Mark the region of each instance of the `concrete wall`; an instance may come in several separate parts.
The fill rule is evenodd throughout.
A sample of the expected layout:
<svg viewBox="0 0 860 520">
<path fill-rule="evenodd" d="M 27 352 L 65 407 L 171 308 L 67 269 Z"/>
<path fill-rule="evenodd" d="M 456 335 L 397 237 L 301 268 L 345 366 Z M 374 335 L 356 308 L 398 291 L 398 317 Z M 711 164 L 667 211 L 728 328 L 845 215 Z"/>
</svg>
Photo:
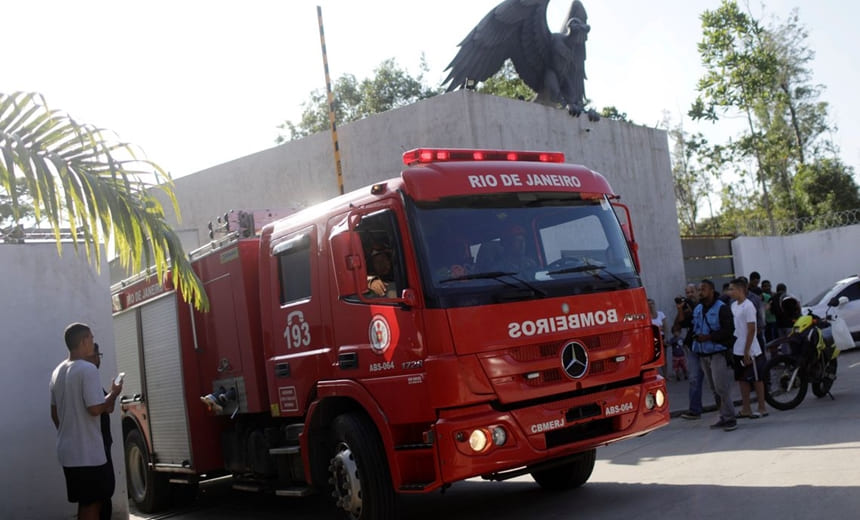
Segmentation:
<svg viewBox="0 0 860 520">
<path fill-rule="evenodd" d="M 754 270 L 760 272 L 762 279 L 769 279 L 775 288 L 777 283 L 783 282 L 787 285 L 789 292 L 799 297 L 803 303 L 839 280 L 860 273 L 860 225 L 853 225 L 844 227 L 789 236 L 773 237 L 740 237 L 732 241 L 735 272 L 747 276 Z"/>
<path fill-rule="evenodd" d="M 672 296 L 683 290 L 684 274 L 666 134 L 659 130 L 608 120 L 591 123 L 584 117 L 572 118 L 564 111 L 531 103 L 461 90 L 341 126 L 339 132 L 345 190 L 350 191 L 399 174 L 403 167 L 401 157 L 404 151 L 418 147 L 446 147 L 556 150 L 565 152 L 567 162 L 580 163 L 605 175 L 624 202 L 631 206 L 642 260 L 643 278 L 649 293 L 668 314 L 673 309 Z M 178 226 L 183 229 L 198 228 L 199 245 L 208 241 L 206 223 L 229 209 L 275 209 L 310 205 L 338 195 L 329 133 L 320 133 L 223 164 L 175 180 L 183 220 Z"/>
<path fill-rule="evenodd" d="M 75 518 L 76 506 L 67 502 L 63 473 L 56 456 L 56 431 L 51 421 L 49 383 L 53 368 L 69 355 L 62 338 L 64 329 L 68 323 L 79 321 L 89 323 L 104 354 L 101 367 L 102 384 L 109 387 L 111 377 L 117 373 L 111 316 L 107 262 L 103 260 L 101 273 L 97 273 L 87 263 L 83 250 L 77 257 L 71 245 L 65 245 L 63 257 L 59 257 L 55 243 L 18 245 L 0 244 L 0 264 L 2 295 L 0 302 L 0 322 L 3 331 L 0 359 L 4 377 L 0 378 L 0 394 L 3 398 L 3 418 L 0 423 L 0 483 L 2 502 L 0 518 L 17 519 Z M 113 500 L 114 518 L 128 518 L 128 506 L 118 410 L 112 415 L 113 453 L 117 485 Z"/>
</svg>

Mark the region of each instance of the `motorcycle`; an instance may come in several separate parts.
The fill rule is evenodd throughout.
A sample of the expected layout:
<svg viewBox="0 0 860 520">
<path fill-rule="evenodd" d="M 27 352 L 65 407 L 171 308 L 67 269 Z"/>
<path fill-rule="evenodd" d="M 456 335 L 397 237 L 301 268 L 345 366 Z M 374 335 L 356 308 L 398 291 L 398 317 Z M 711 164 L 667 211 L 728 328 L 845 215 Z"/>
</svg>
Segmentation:
<svg viewBox="0 0 860 520">
<path fill-rule="evenodd" d="M 778 352 L 767 362 L 765 376 L 765 399 L 770 406 L 779 410 L 788 410 L 796 407 L 803 401 L 810 385 L 814 395 L 820 398 L 828 395 L 834 399 L 830 391 L 836 379 L 840 348 L 854 346 L 846 323 L 841 319 L 831 314 L 831 309 L 837 309 L 849 301 L 844 296 L 838 300 L 834 299 L 829 302 L 824 318 L 819 317 L 811 313 L 801 316 L 794 322 L 792 332 L 789 336 L 773 340 L 766 345 L 769 351 Z"/>
</svg>

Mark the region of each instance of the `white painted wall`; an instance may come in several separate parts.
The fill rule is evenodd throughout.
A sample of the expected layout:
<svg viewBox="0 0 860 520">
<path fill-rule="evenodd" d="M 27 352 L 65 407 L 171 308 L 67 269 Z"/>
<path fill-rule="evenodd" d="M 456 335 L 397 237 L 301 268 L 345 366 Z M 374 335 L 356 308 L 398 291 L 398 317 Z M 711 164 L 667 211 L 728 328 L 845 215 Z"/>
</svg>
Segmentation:
<svg viewBox="0 0 860 520">
<path fill-rule="evenodd" d="M 76 506 L 67 502 L 63 473 L 56 456 L 56 432 L 50 417 L 49 381 L 52 371 L 69 354 L 62 337 L 66 325 L 75 321 L 89 323 L 104 355 L 101 366 L 102 382 L 106 388 L 117 371 L 110 306 L 108 264 L 103 260 L 100 274 L 88 265 L 83 251 L 77 257 L 71 244 L 64 244 L 61 258 L 54 243 L 16 245 L 0 244 L 0 286 L 3 292 L 0 301 L 0 322 L 2 333 L 0 360 L 4 376 L 0 380 L 0 394 L 3 398 L 3 418 L 0 422 L 0 497 L 0 518 L 21 520 L 75 518 Z M 117 485 L 113 501 L 114 519 L 128 519 L 128 506 L 118 409 L 112 416 L 113 454 Z"/>
<path fill-rule="evenodd" d="M 632 210 L 642 263 L 644 282 L 649 294 L 668 315 L 674 308 L 672 297 L 683 290 L 685 281 L 666 133 L 660 130 L 608 120 L 591 123 L 585 117 L 573 118 L 565 111 L 527 102 L 459 90 L 339 127 L 344 187 L 347 192 L 387 178 L 397 177 L 403 168 L 401 157 L 404 151 L 418 147 L 486 148 L 564 151 L 568 162 L 582 164 L 603 174 Z M 330 134 L 320 133 L 272 148 L 177 179 L 174 184 L 183 220 L 177 226 L 185 230 L 197 228 L 200 245 L 208 241 L 206 224 L 215 217 L 231 209 L 274 209 L 307 206 L 338 195 Z"/>
<path fill-rule="evenodd" d="M 735 272 L 747 276 L 752 271 L 758 271 L 764 279 L 770 280 L 775 291 L 776 283 L 785 283 L 790 293 L 800 297 L 803 303 L 840 279 L 860 273 L 860 224 L 844 227 L 788 236 L 774 237 L 739 237 L 732 241 Z"/>
</svg>

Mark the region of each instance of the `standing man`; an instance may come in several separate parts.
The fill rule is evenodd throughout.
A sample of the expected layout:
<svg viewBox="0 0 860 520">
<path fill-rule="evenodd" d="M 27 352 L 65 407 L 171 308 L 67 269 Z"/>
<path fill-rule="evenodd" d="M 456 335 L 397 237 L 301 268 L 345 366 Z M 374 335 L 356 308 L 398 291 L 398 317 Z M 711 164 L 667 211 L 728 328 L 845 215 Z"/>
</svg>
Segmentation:
<svg viewBox="0 0 860 520">
<path fill-rule="evenodd" d="M 109 495 L 102 504 L 99 517 L 100 520 L 110 520 L 112 513 L 112 502 L 111 498 L 115 489 L 114 474 L 111 455 L 110 451 L 112 443 L 112 435 L 110 429 L 110 412 L 106 411 L 100 415 L 100 425 L 107 463 L 109 467 L 111 479 L 111 483 L 109 487 L 110 491 Z M 94 364 L 96 368 L 100 368 L 102 354 L 98 343 L 94 343 L 94 351 L 92 356 L 86 359 Z M 106 395 L 108 392 L 102 391 Z"/>
<path fill-rule="evenodd" d="M 748 288 L 746 294 L 747 298 L 754 306 L 756 314 L 756 334 L 757 340 L 760 346 L 764 346 L 766 344 L 764 336 L 764 332 L 766 324 L 765 305 L 761 293 L 761 288 L 756 286 L 755 288 L 759 292 L 754 292 L 751 290 L 751 286 L 747 279 L 742 276 L 738 277 L 748 283 Z M 759 274 L 754 272 L 751 274 Z"/>
<path fill-rule="evenodd" d="M 732 374 L 729 361 L 729 349 L 733 339 L 734 324 L 731 310 L 720 300 L 716 298 L 714 283 L 706 278 L 699 284 L 699 303 L 694 310 L 693 321 L 693 351 L 698 355 L 702 369 L 711 389 L 719 398 L 720 418 L 710 428 L 721 428 L 728 432 L 737 428 L 734 405 L 731 396 Z"/>
<path fill-rule="evenodd" d="M 770 342 L 778 337 L 778 328 L 776 323 L 777 319 L 774 310 L 778 305 L 775 305 L 774 298 L 771 288 L 771 283 L 768 279 L 761 282 L 762 292 L 762 297 L 765 308 L 765 343 Z"/>
<path fill-rule="evenodd" d="M 755 271 L 750 273 L 748 285 L 748 292 L 760 297 L 762 294 L 762 289 L 759 285 L 761 280 L 761 276 L 759 272 Z"/>
<path fill-rule="evenodd" d="M 739 277 L 731 281 L 732 296 L 734 300 L 731 307 L 734 323 L 736 339 L 734 343 L 733 351 L 735 366 L 735 378 L 738 382 L 740 387 L 742 400 L 742 409 L 738 417 L 751 418 L 758 418 L 768 415 L 765 403 L 763 378 L 765 371 L 766 360 L 756 336 L 757 320 L 755 308 L 748 297 L 748 286 L 745 278 Z M 750 399 L 751 383 L 754 385 L 758 403 L 758 412 L 752 413 Z"/>
<path fill-rule="evenodd" d="M 107 461 L 101 429 L 100 414 L 112 412 L 122 386 L 113 384 L 109 393 L 105 395 L 102 389 L 97 367 L 86 359 L 92 359 L 94 351 L 94 339 L 90 328 L 86 324 L 74 323 L 65 328 L 64 338 L 70 356 L 57 366 L 52 375 L 50 383 L 51 403 L 51 418 L 58 432 L 57 443 L 58 460 L 63 467 L 69 502 L 78 503 L 78 520 L 98 520 L 102 503 L 112 495 L 113 474 Z"/>
</svg>

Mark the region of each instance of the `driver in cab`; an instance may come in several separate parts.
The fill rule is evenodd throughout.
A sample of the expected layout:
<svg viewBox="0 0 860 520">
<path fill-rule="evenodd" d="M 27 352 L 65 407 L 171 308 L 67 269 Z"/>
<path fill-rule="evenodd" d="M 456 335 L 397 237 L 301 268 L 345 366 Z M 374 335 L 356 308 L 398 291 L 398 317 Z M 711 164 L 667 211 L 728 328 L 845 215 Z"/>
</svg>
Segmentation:
<svg viewBox="0 0 860 520">
<path fill-rule="evenodd" d="M 374 248 L 371 252 L 371 263 L 373 274 L 369 275 L 367 284 L 368 292 L 366 296 L 371 297 L 377 297 L 396 298 L 397 294 L 390 249 L 381 248 Z"/>
<path fill-rule="evenodd" d="M 501 270 L 508 272 L 519 272 L 525 270 L 537 268 L 537 262 L 532 258 L 526 254 L 526 233 L 524 228 L 518 224 L 509 229 L 507 233 L 501 237 L 502 249 Z"/>
</svg>

